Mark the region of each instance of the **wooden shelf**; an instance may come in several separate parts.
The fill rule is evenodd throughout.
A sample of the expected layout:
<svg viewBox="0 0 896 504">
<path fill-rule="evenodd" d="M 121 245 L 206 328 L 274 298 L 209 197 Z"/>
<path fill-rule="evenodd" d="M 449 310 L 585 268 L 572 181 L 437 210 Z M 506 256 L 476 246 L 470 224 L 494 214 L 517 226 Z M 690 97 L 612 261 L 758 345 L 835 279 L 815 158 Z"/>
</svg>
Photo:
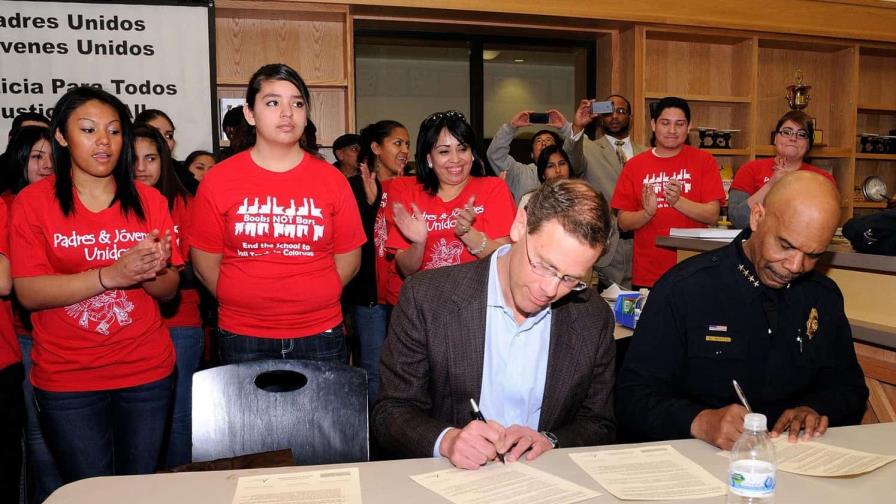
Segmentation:
<svg viewBox="0 0 896 504">
<path fill-rule="evenodd" d="M 699 150 L 701 150 L 709 153 L 715 156 L 750 156 L 750 149 L 732 149 L 704 148 Z"/>
<path fill-rule="evenodd" d="M 893 114 L 896 114 L 896 104 L 870 103 L 860 103 L 857 108 L 859 113 Z"/>
<path fill-rule="evenodd" d="M 851 150 L 843 148 L 822 147 L 820 148 L 814 148 L 808 153 L 807 157 L 814 158 L 849 158 L 851 155 Z M 764 145 L 755 147 L 755 154 L 759 157 L 769 157 L 775 155 L 775 151 L 774 146 L 768 145 Z"/>
<path fill-rule="evenodd" d="M 329 81 L 306 81 L 306 85 L 310 88 L 348 88 L 348 83 L 344 80 L 331 80 Z M 217 83 L 218 86 L 225 87 L 237 87 L 244 88 L 248 85 L 248 80 L 244 81 L 238 81 L 234 79 L 220 79 Z"/>
<path fill-rule="evenodd" d="M 887 209 L 887 201 L 876 202 L 870 201 L 858 200 L 853 202 L 853 208 L 876 209 Z"/>
<path fill-rule="evenodd" d="M 658 100 L 668 96 L 676 96 L 686 100 L 689 102 L 706 102 L 729 103 L 752 103 L 752 97 L 736 96 L 710 95 L 688 94 L 681 94 L 658 92 L 648 92 L 644 94 L 646 98 L 652 100 Z"/>
<path fill-rule="evenodd" d="M 896 161 L 896 154 L 885 154 L 863 153 L 856 153 L 856 160 L 867 160 L 890 161 Z"/>
</svg>

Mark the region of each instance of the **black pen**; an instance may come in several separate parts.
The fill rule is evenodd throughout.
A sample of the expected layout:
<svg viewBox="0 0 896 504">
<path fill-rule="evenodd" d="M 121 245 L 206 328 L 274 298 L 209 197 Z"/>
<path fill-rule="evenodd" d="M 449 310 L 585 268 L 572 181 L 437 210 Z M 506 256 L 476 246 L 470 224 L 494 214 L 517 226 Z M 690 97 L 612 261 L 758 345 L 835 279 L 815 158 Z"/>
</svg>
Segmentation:
<svg viewBox="0 0 896 504">
<path fill-rule="evenodd" d="M 478 404 L 476 402 L 473 398 L 470 398 L 470 403 L 472 407 L 474 416 L 478 420 L 487 423 L 487 421 L 479 408 Z M 501 463 L 506 463 L 504 458 L 504 454 L 500 453 L 497 453 L 497 456 Z"/>
</svg>

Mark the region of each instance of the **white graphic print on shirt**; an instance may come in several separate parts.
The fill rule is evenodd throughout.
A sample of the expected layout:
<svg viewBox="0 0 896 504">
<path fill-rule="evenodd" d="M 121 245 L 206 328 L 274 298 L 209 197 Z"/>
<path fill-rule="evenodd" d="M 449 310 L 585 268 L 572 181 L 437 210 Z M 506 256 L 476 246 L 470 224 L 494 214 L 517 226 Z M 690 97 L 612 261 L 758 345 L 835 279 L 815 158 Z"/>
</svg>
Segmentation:
<svg viewBox="0 0 896 504">
<path fill-rule="evenodd" d="M 664 187 L 667 182 L 674 179 L 681 182 L 681 196 L 690 193 L 692 186 L 692 176 L 686 168 L 682 168 L 676 172 L 673 172 L 668 176 L 664 170 L 656 174 L 649 174 L 644 177 L 642 184 L 651 185 L 655 194 L 657 195 L 657 208 L 666 208 L 670 206 L 665 199 L 664 192 Z"/>
<path fill-rule="evenodd" d="M 464 247 L 462 243 L 456 240 L 447 241 L 444 237 L 433 243 L 431 250 L 431 260 L 422 268 L 425 270 L 459 264 Z"/>
<path fill-rule="evenodd" d="M 135 306 L 128 299 L 125 291 L 119 290 L 110 290 L 77 303 L 65 307 L 65 312 L 71 317 L 76 320 L 79 326 L 87 330 L 93 330 L 107 336 L 113 323 L 117 323 L 122 327 L 131 324 L 132 320 L 129 314 Z M 91 324 L 96 324 L 92 329 Z"/>
<path fill-rule="evenodd" d="M 259 242 L 255 243 L 243 242 L 237 253 L 241 256 L 256 256 L 274 253 L 290 256 L 302 255 L 313 256 L 314 252 L 309 244 L 296 242 L 309 240 L 315 242 L 323 238 L 325 227 L 321 208 L 317 207 L 313 198 L 289 199 L 289 205 L 281 204 L 276 196 L 245 197 L 242 204 L 237 210 L 233 233 L 235 237 L 243 236 L 249 238 L 275 238 L 277 243 Z"/>
</svg>

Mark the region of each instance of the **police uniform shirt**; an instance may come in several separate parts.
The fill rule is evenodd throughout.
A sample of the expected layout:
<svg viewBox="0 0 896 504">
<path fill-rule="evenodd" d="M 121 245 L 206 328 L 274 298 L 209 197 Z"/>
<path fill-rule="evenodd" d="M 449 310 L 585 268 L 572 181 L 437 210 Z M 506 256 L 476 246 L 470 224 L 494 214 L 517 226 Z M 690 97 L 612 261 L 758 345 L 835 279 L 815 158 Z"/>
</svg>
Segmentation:
<svg viewBox="0 0 896 504">
<path fill-rule="evenodd" d="M 842 293 L 833 281 L 812 270 L 781 290 L 763 286 L 741 246 L 751 233 L 746 229 L 728 246 L 685 260 L 666 273 L 652 290 L 631 342 L 631 346 L 617 380 L 617 414 L 619 426 L 636 439 L 660 440 L 690 437 L 690 425 L 700 411 L 739 402 L 732 386 L 732 379 L 738 379 L 754 411 L 767 415 L 771 427 L 785 409 L 805 405 L 828 417 L 832 426 L 859 423 L 869 394 L 855 355 L 849 323 L 844 312 Z"/>
</svg>

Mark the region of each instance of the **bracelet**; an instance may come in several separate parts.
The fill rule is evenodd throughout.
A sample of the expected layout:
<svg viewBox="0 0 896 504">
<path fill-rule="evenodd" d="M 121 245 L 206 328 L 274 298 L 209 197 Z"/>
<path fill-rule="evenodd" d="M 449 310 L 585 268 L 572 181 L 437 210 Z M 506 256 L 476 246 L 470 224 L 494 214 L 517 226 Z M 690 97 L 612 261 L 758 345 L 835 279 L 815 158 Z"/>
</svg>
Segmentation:
<svg viewBox="0 0 896 504">
<path fill-rule="evenodd" d="M 482 232 L 482 242 L 478 248 L 474 249 L 468 246 L 468 250 L 473 256 L 477 255 L 482 252 L 486 249 L 488 239 L 486 234 Z"/>
<path fill-rule="evenodd" d="M 104 283 L 102 277 L 102 268 L 100 268 L 96 271 L 98 271 L 98 279 L 101 286 L 104 290 L 110 290 Z"/>
</svg>

